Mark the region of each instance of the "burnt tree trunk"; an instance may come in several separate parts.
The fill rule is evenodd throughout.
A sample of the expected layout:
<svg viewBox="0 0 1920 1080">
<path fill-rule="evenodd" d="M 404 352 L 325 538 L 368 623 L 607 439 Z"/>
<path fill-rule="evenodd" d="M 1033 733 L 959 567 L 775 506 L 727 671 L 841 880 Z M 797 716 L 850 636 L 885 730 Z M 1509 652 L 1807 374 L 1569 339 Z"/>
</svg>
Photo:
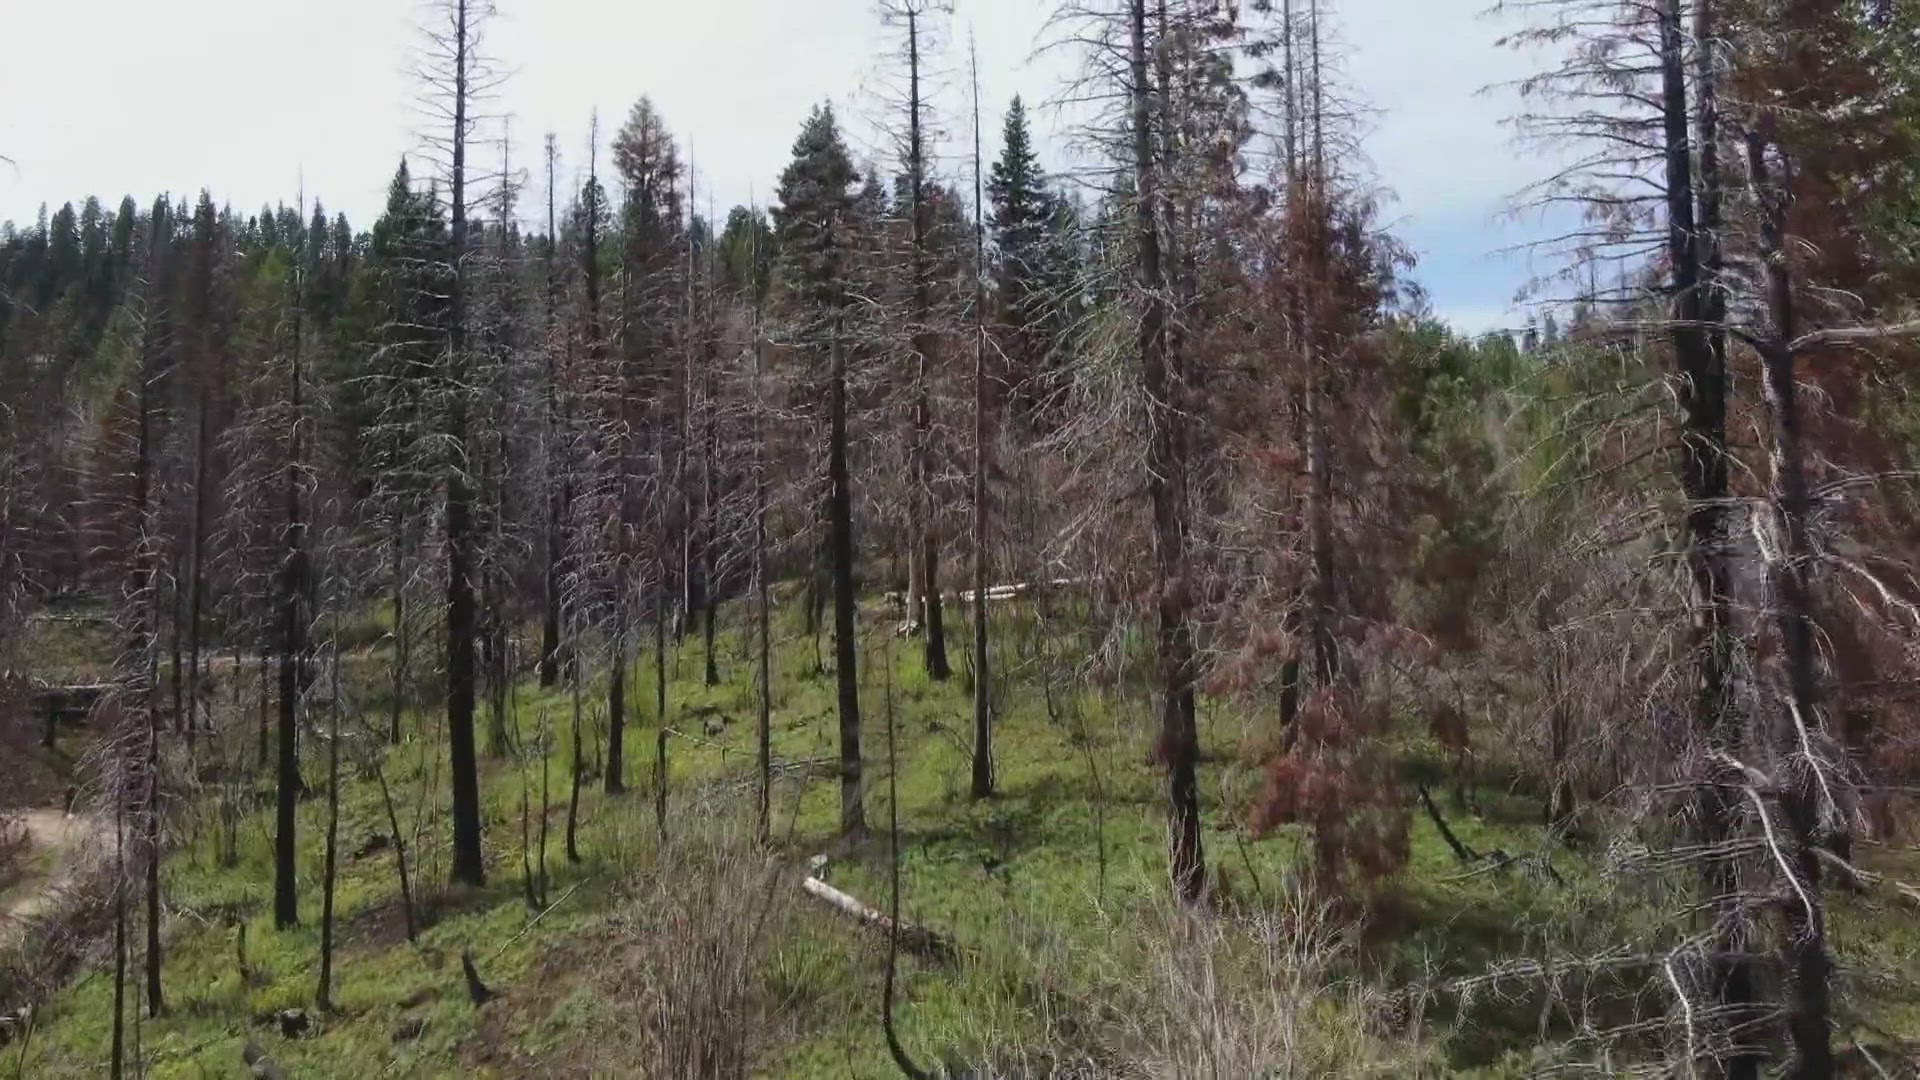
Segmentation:
<svg viewBox="0 0 1920 1080">
<path fill-rule="evenodd" d="M 974 214 L 974 286 L 973 455 L 971 476 L 974 688 L 974 729 L 970 795 L 978 800 L 994 795 L 991 717 L 991 679 L 987 603 L 988 564 L 987 447 L 988 390 L 986 365 L 983 204 L 979 118 L 979 85 L 976 59 L 972 75 L 974 136 L 973 175 L 975 191 Z"/>
<path fill-rule="evenodd" d="M 561 417 L 558 324 L 560 289 L 556 260 L 558 237 L 555 208 L 556 152 L 551 134 L 546 146 L 548 231 L 544 263 L 546 299 L 545 311 L 544 420 L 546 447 L 546 499 L 543 544 L 544 566 L 543 581 L 542 643 L 538 670 L 539 686 L 550 689 L 558 682 L 564 598 L 562 570 L 566 544 L 563 532 L 571 473 Z"/>
<path fill-rule="evenodd" d="M 913 409 L 913 452 L 910 538 L 919 545 L 920 590 L 925 613 L 925 661 L 929 677 L 939 682 L 950 677 L 939 583 L 940 536 L 931 492 L 932 418 L 928 368 L 931 354 L 939 346 L 929 324 L 932 317 L 928 259 L 928 211 L 924 189 L 925 156 L 918 16 L 918 9 L 906 9 L 908 33 L 909 97 L 908 177 L 912 235 L 911 240 L 912 308 L 910 316 L 915 361 Z"/>
<path fill-rule="evenodd" d="M 1694 671 L 1692 731 L 1709 749 L 1729 750 L 1739 743 L 1738 716 L 1731 704 L 1730 672 L 1734 645 L 1731 608 L 1732 576 L 1724 509 L 1728 493 L 1725 338 L 1704 328 L 1704 322 L 1723 313 L 1713 281 L 1703 281 L 1701 223 L 1717 226 L 1719 214 L 1716 124 L 1710 106 L 1702 105 L 1702 147 L 1701 176 L 1694 173 L 1684 38 L 1679 0 L 1663 0 L 1659 13 L 1668 239 L 1676 324 L 1671 333 L 1682 418 L 1679 472 L 1687 507 L 1685 552 L 1693 610 L 1690 638 Z M 1714 905 L 1713 992 L 1734 1026 L 1749 1018 L 1754 1006 L 1753 977 L 1725 899 Z M 1704 844 L 1726 843 L 1735 827 L 1731 789 L 1706 775 L 1698 787 L 1697 811 Z M 1738 892 L 1738 867 L 1733 860 L 1713 859 L 1704 864 L 1702 888 L 1708 897 L 1727 898 Z M 1758 1075 L 1759 1056 L 1742 1052 L 1725 1063 L 1728 1077 L 1747 1080 Z M 1713 84 L 1710 72 L 1703 66 L 1702 93 Z"/>
<path fill-rule="evenodd" d="M 447 708 L 450 755 L 453 844 L 452 879 L 474 887 L 485 883 L 474 728 L 476 627 L 474 584 L 476 538 L 471 495 L 464 467 L 456 460 L 447 471 L 445 535 L 448 565 L 447 596 Z M 450 197 L 449 363 L 454 367 L 449 382 L 448 444 L 457 455 L 467 442 L 469 392 L 465 386 L 465 258 L 466 246 L 465 164 L 472 36 L 469 30 L 469 0 L 453 0 L 455 27 L 450 44 L 453 65 Z"/>
<path fill-rule="evenodd" d="M 295 321 L 288 380 L 288 400 L 292 418 L 284 476 L 285 515 L 280 590 L 280 654 L 278 660 L 278 711 L 274 907 L 276 928 L 285 929 L 298 925 L 297 860 L 297 801 L 303 787 L 298 765 L 298 703 L 305 684 L 301 667 L 307 652 L 305 602 L 308 595 L 305 510 L 303 501 L 304 449 L 301 419 L 303 415 L 303 323 L 304 289 L 296 286 L 294 299 Z"/>
<path fill-rule="evenodd" d="M 1159 751 L 1168 775 L 1169 869 L 1175 892 L 1184 902 L 1198 902 L 1204 889 L 1204 865 L 1199 823 L 1196 769 L 1198 754 L 1194 688 L 1194 649 L 1186 581 L 1185 465 L 1181 430 L 1185 417 L 1176 399 L 1176 376 L 1169 368 L 1167 348 L 1167 306 L 1156 212 L 1159 176 L 1152 132 L 1152 93 L 1148 73 L 1149 44 L 1145 0 L 1129 0 L 1131 132 L 1133 140 L 1135 259 L 1141 307 L 1137 343 L 1152 428 L 1147 453 L 1147 487 L 1152 508 L 1158 617 L 1157 636 L 1158 666 L 1163 700 Z"/>
<path fill-rule="evenodd" d="M 1769 137 L 1759 132 L 1748 132 L 1749 171 L 1760 197 L 1762 254 L 1765 261 L 1770 340 L 1762 350 L 1763 387 L 1768 419 L 1769 499 L 1773 536 L 1765 554 L 1768 585 L 1786 682 L 1784 708 L 1774 740 L 1784 774 L 1781 798 L 1789 831 L 1783 853 L 1791 896 L 1780 902 L 1785 916 L 1786 1022 L 1793 1052 L 1786 1075 L 1797 1080 L 1823 1080 L 1835 1074 L 1831 1040 L 1831 960 L 1826 943 L 1821 863 L 1824 774 L 1831 764 L 1819 758 L 1822 707 L 1812 581 L 1815 552 L 1797 387 L 1796 357 L 1790 346 L 1796 332 L 1793 280 L 1787 249 L 1786 219 L 1792 181 L 1784 156 L 1777 171 L 1768 162 Z"/>
<path fill-rule="evenodd" d="M 854 583 L 854 544 L 852 532 L 852 493 L 848 467 L 847 366 L 841 338 L 841 314 L 836 306 L 829 345 L 830 359 L 828 470 L 829 483 L 827 515 L 829 519 L 839 737 L 841 761 L 841 831 L 846 837 L 863 838 L 868 831 L 864 811 Z"/>
<path fill-rule="evenodd" d="M 764 349 L 761 290 L 755 281 L 753 375 L 753 460 L 752 464 L 753 506 L 752 570 L 754 592 L 758 690 L 756 736 L 759 780 L 757 795 L 757 825 L 759 838 L 764 844 L 770 837 L 771 761 L 771 679 L 769 591 L 766 576 L 766 525 L 767 499 L 764 386 L 763 381 Z M 756 229 L 754 267 L 758 274 L 758 233 Z"/>
<path fill-rule="evenodd" d="M 320 1010 L 333 1011 L 332 986 L 334 941 L 334 926 L 339 818 L 339 769 L 340 721 L 339 659 L 336 641 L 332 656 L 332 679 L 328 757 L 328 784 L 327 817 L 322 887 L 321 960 L 316 1000 Z"/>
<path fill-rule="evenodd" d="M 608 684 L 608 716 L 607 769 L 603 784 L 608 795 L 619 795 L 625 792 L 624 739 L 626 715 L 625 694 L 628 663 L 627 648 L 627 632 L 625 610 L 616 610 Z"/>
</svg>

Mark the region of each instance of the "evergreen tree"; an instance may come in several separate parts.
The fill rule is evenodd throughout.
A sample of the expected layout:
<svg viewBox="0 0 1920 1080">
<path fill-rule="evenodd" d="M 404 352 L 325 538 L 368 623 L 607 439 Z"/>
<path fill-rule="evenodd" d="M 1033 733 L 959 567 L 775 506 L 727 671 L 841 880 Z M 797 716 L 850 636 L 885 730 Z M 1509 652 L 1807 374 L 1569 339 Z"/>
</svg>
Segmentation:
<svg viewBox="0 0 1920 1080">
<path fill-rule="evenodd" d="M 848 467 L 848 383 L 845 326 L 850 297 L 847 285 L 851 241 L 856 225 L 856 201 L 850 189 L 858 177 L 839 134 L 831 107 L 823 104 L 813 110 L 794 145 L 792 161 L 782 173 L 774 216 L 784 280 L 803 339 L 816 363 L 825 360 L 827 497 L 823 515 L 828 533 L 827 553 L 832 583 L 841 767 L 841 828 L 849 836 L 863 836 L 866 830 L 862 790 L 861 735 L 856 657 L 851 480 Z"/>
<path fill-rule="evenodd" d="M 1073 224 L 1069 205 L 1049 190 L 1032 145 L 1026 110 L 1020 96 L 1011 101 L 1004 123 L 1002 153 L 992 166 L 986 189 L 992 208 L 990 224 L 997 246 L 991 274 L 999 308 L 996 321 L 1007 368 L 1001 374 L 1023 419 L 1032 421 L 1046 395 L 1045 379 L 1065 289 L 1071 284 L 1069 235 Z"/>
</svg>

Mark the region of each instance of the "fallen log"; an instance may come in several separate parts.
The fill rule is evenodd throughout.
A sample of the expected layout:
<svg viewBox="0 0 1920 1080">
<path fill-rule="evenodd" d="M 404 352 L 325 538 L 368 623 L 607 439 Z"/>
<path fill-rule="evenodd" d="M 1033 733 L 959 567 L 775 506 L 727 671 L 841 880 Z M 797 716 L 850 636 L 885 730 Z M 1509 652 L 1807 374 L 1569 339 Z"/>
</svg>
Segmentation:
<svg viewBox="0 0 1920 1080">
<path fill-rule="evenodd" d="M 830 885 L 820 877 L 828 860 L 826 856 L 820 854 L 810 861 L 810 873 L 801 883 L 803 889 L 856 921 L 859 925 L 887 932 L 894 932 L 894 921 L 884 913 L 866 904 L 855 897 Z M 958 952 L 952 942 L 931 929 L 903 921 L 898 926 L 899 944 L 908 951 L 927 959 L 950 963 Z"/>
<path fill-rule="evenodd" d="M 1457 838 L 1432 800 L 1425 785 L 1419 785 L 1418 792 L 1427 812 L 1443 839 L 1452 850 L 1458 860 L 1465 863 L 1477 862 L 1481 856 L 1470 847 Z"/>
<path fill-rule="evenodd" d="M 260 1080 L 288 1080 L 288 1074 L 283 1068 L 273 1061 L 253 1039 L 249 1038 L 243 1046 L 242 1057 L 252 1076 Z"/>
<path fill-rule="evenodd" d="M 1021 599 L 1035 592 L 1063 590 L 1084 584 L 1084 579 L 1067 577 L 1036 581 L 1009 583 L 988 586 L 983 593 L 989 603 Z M 974 602 L 975 590 L 963 589 L 951 594 L 950 599 L 964 605 L 970 605 Z"/>
</svg>

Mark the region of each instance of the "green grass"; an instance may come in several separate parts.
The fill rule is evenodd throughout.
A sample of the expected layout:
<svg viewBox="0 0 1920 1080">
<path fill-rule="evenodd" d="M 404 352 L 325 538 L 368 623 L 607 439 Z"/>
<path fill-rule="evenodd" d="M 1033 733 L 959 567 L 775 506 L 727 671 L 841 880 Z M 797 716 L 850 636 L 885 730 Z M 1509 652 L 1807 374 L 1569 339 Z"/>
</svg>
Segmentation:
<svg viewBox="0 0 1920 1080">
<path fill-rule="evenodd" d="M 403 744 L 384 746 L 385 712 L 351 717 L 342 791 L 335 1014 L 315 1013 L 324 798 L 301 805 L 301 928 L 272 929 L 270 812 L 263 799 L 239 821 L 238 865 L 221 866 L 215 836 L 220 798 L 265 796 L 266 778 L 209 790 L 179 813 L 165 875 L 167 1016 L 139 1024 L 139 1045 L 154 1080 L 237 1075 L 242 1044 L 252 1036 L 296 1076 L 546 1076 L 590 1050 L 621 1013 L 603 992 L 604 944 L 645 911 L 635 883 L 664 873 L 652 811 L 656 689 L 650 640 L 637 651 L 628 687 L 627 795 L 607 797 L 597 777 L 582 792 L 581 864 L 563 857 L 572 700 L 567 691 L 516 685 L 508 719 L 515 746 L 529 749 L 550 725 L 550 897 L 567 899 L 536 925 L 521 893 L 521 797 L 540 812 L 538 760 L 483 759 L 488 886 L 449 895 L 443 721 L 435 709 L 408 711 Z M 888 620 L 871 617 L 861 659 L 868 814 L 877 839 L 837 857 L 828 879 L 878 907 L 887 903 L 888 721 L 895 731 L 904 917 L 947 933 L 964 951 L 954 966 L 902 961 L 900 1030 L 921 1060 L 1006 1060 L 1092 1048 L 1132 1021 L 1120 999 L 1153 963 L 1167 893 L 1162 779 L 1150 763 L 1153 725 L 1142 686 L 1040 679 L 1043 659 L 1084 654 L 1083 642 L 1040 636 L 1009 612 L 996 613 L 998 797 L 969 799 L 971 705 L 964 642 L 953 650 L 955 678 L 939 684 L 924 676 L 918 643 L 892 638 Z M 1506 873 L 1461 864 L 1416 808 L 1407 866 L 1364 890 L 1364 930 L 1324 979 L 1392 986 L 1659 929 L 1642 897 L 1623 896 L 1595 853 L 1562 850 L 1539 827 L 1538 801 L 1486 782 L 1472 788 L 1474 811 L 1433 790 L 1458 836 L 1476 849 L 1527 857 Z M 765 1076 L 883 1076 L 893 1071 L 874 1016 L 882 957 L 878 938 L 810 906 L 768 956 L 765 978 L 791 1020 L 762 1063 Z M 675 808 L 750 803 L 757 701 L 744 631 L 728 624 L 719 639 L 722 684 L 705 687 L 697 634 L 668 651 L 669 784 Z M 1295 911 L 1304 861 L 1294 829 L 1252 840 L 1243 826 L 1261 777 L 1241 748 L 1261 745 L 1265 719 L 1210 699 L 1202 705 L 1204 835 L 1210 871 L 1243 913 Z M 1527 1004 L 1432 1011 L 1414 1056 L 1431 1072 L 1516 1075 L 1538 1035 L 1539 1009 Z M 835 758 L 834 684 L 792 611 L 779 617 L 772 725 L 776 760 Z M 0 1054 L 0 1075 L 101 1076 L 111 1028 L 111 972 L 95 969 L 51 1002 L 25 1055 Z M 834 846 L 840 804 L 836 777 L 786 773 L 773 789 L 773 840 L 794 864 Z M 410 868 L 435 916 L 413 947 L 400 935 L 391 849 L 350 857 L 388 824 L 366 762 L 378 759 L 393 787 L 405 836 L 420 829 Z M 1838 901 L 1835 937 L 1879 965 L 1915 975 L 1920 938 L 1867 901 Z M 1408 723 L 1394 750 L 1406 777 L 1430 780 L 1445 770 L 1441 750 Z M 1365 1024 L 1330 995 L 1303 1019 L 1332 1048 Z M 503 1000 L 475 1011 L 461 989 L 460 954 L 470 947 Z M 588 768 L 604 762 L 603 684 L 585 687 Z M 283 1007 L 314 1012 L 315 1037 L 286 1041 L 264 1020 Z M 252 712 L 235 724 L 228 760 L 251 760 Z M 373 701 L 384 674 L 377 656 L 349 675 Z M 316 789 L 325 780 L 320 738 L 308 737 L 303 768 Z M 1888 1030 L 1913 1030 L 1912 1002 L 1877 1014 Z M 1232 970 L 1251 980 L 1255 960 L 1226 951 Z M 236 950 L 243 925 L 248 949 L 244 973 Z"/>
</svg>

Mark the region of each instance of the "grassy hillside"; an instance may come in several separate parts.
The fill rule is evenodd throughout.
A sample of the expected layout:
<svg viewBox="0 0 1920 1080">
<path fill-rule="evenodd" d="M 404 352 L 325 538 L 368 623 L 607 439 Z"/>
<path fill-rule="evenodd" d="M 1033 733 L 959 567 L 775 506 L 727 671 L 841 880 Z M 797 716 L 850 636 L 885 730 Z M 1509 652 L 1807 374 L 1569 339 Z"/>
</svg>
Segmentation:
<svg viewBox="0 0 1920 1080">
<path fill-rule="evenodd" d="M 970 663 L 945 685 L 925 680 L 915 645 L 870 618 L 862 665 L 872 840 L 849 850 L 838 845 L 832 679 L 795 620 L 782 619 L 774 685 L 772 844 L 753 841 L 755 691 L 746 638 L 732 625 L 721 634 L 721 686 L 702 686 L 698 637 L 669 648 L 666 835 L 657 820 L 651 647 L 633 665 L 626 795 L 603 793 L 602 686 L 585 685 L 579 863 L 565 857 L 574 700 L 568 691 L 516 686 L 508 716 L 513 750 L 484 759 L 489 886 L 448 891 L 444 746 L 437 709 L 408 712 L 402 744 L 385 746 L 384 659 L 375 653 L 345 661 L 335 1012 L 316 1009 L 329 710 L 317 706 L 302 758 L 314 796 L 301 805 L 301 928 L 272 929 L 270 776 L 252 776 L 255 695 L 241 679 L 222 746 L 199 748 L 200 786 L 176 804 L 165 874 L 167 1015 L 128 1028 L 150 1077 L 236 1076 L 249 1038 L 294 1076 L 893 1076 L 879 1019 L 886 942 L 798 889 L 809 856 L 831 852 L 828 881 L 880 908 L 887 906 L 888 718 L 895 733 L 903 916 L 947 935 L 959 949 L 949 962 L 902 955 L 897 1012 L 902 1040 L 917 1059 L 1009 1075 L 1415 1075 L 1517 1075 L 1536 1046 L 1587 1020 L 1514 980 L 1471 995 L 1405 993 L 1406 986 L 1480 974 L 1514 959 L 1598 955 L 1659 917 L 1663 897 L 1623 894 L 1599 853 L 1569 851 L 1543 835 L 1538 799 L 1495 780 L 1492 753 L 1460 794 L 1434 793 L 1458 841 L 1494 858 L 1463 864 L 1424 813 L 1415 816 L 1411 860 L 1400 874 L 1329 901 L 1307 885 L 1296 835 L 1248 836 L 1245 809 L 1257 791 L 1266 719 L 1208 700 L 1202 708 L 1207 850 L 1217 898 L 1202 919 L 1169 908 L 1151 717 L 1137 688 L 1044 677 L 1047 651 L 1069 654 L 1079 643 L 1041 635 L 1025 615 L 999 614 L 998 799 L 969 800 Z M 91 1077 L 106 1073 L 114 988 L 103 940 L 93 966 L 41 1010 L 31 1039 L 0 1054 L 0 1076 Z M 1839 939 L 1914 975 L 1919 940 L 1863 898 L 1841 905 Z M 407 942 L 379 767 L 392 795 L 424 926 Z M 1396 742 L 1405 779 L 1441 777 L 1442 751 L 1412 725 Z M 460 958 L 468 949 L 496 999 L 476 1009 L 467 998 Z M 542 821 L 547 829 L 545 905 L 528 903 L 526 862 L 538 863 Z M 1582 999 L 1600 1010 L 1641 978 L 1626 971 Z M 304 1009 L 311 1030 L 284 1037 L 276 1013 Z M 1920 1013 L 1895 1007 L 1886 1024 L 1912 1023 Z"/>
</svg>

